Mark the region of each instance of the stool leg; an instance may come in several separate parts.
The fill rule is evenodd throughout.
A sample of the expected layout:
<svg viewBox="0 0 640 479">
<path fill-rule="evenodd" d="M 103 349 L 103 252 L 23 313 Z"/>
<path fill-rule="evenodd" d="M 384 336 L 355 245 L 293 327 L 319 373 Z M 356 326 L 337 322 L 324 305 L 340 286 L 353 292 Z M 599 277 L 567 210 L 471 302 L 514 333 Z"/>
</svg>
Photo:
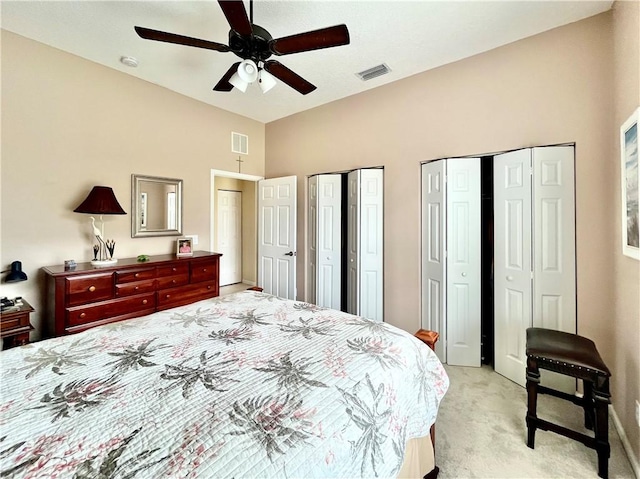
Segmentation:
<svg viewBox="0 0 640 479">
<path fill-rule="evenodd" d="M 608 378 L 598 378 L 598 384 L 595 385 L 593 394 L 595 405 L 595 428 L 594 426 L 596 448 L 598 459 L 598 476 L 604 479 L 608 479 L 608 462 L 610 455 L 610 446 L 608 438 L 608 405 L 610 402 L 609 383 Z"/>
<path fill-rule="evenodd" d="M 583 399 L 584 419 L 584 424 L 586 429 L 593 430 L 594 426 L 593 424 L 594 418 L 595 407 L 593 395 L 593 383 L 587 380 L 583 380 L 584 394 Z"/>
<path fill-rule="evenodd" d="M 528 356 L 527 360 L 526 379 L 526 384 L 528 399 L 528 406 L 526 418 L 527 430 L 528 430 L 527 441 L 527 447 L 534 449 L 535 439 L 535 434 L 537 426 L 537 399 L 538 385 L 540 381 L 540 375 L 536 361 Z"/>
</svg>

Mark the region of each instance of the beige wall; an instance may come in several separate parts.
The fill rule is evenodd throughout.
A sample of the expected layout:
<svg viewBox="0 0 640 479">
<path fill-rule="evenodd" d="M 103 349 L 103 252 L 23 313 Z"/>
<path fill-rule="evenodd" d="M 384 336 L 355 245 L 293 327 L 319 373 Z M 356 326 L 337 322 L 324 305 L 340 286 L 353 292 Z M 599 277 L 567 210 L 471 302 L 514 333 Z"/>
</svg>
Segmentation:
<svg viewBox="0 0 640 479">
<path fill-rule="evenodd" d="M 40 337 L 44 283 L 41 266 L 60 264 L 66 259 L 85 261 L 92 258 L 89 216 L 72 212 L 94 185 L 110 185 L 128 215 L 105 217 L 106 236 L 116 239 L 116 258 L 175 252 L 175 237 L 131 239 L 131 173 L 183 179 L 184 233 L 200 235 L 196 249 L 208 250 L 210 242 L 210 169 L 233 171 L 237 169 L 236 156 L 229 151 L 231 130 L 249 135 L 252 147 L 243 169 L 246 174 L 264 176 L 264 124 L 210 106 L 130 76 L 2 30 L 2 70 L 1 255 L 2 270 L 15 260 L 21 260 L 30 281 L 14 284 L 0 284 L 2 296 L 22 295 L 35 307 L 33 340 Z"/>
<path fill-rule="evenodd" d="M 385 169 L 385 320 L 408 331 L 416 331 L 420 326 L 420 162 L 439 158 L 487 153 L 532 146 L 570 142 L 576 142 L 576 185 L 578 332 L 595 340 L 606 362 L 629 368 L 625 373 L 614 371 L 614 402 L 635 449 L 638 445 L 637 428 L 632 419 L 632 399 L 638 398 L 638 336 L 637 293 L 637 265 L 625 262 L 625 271 L 614 272 L 614 265 L 623 268 L 618 235 L 614 238 L 611 231 L 619 231 L 619 176 L 618 157 L 612 146 L 617 140 L 612 99 L 613 79 L 613 45 L 612 14 L 608 12 L 498 49 L 268 124 L 266 130 L 266 177 L 298 175 L 298 204 L 305 205 L 306 175 L 382 164 Z M 298 291 L 302 297 L 304 288 L 306 210 L 298 208 Z M 613 314 L 614 303 L 629 316 L 624 321 Z M 624 338 L 625 330 L 634 331 L 635 338 Z M 630 63 L 637 62 L 637 56 L 625 59 Z M 623 292 L 619 283 L 628 282 Z"/>
<path fill-rule="evenodd" d="M 616 412 L 625 428 L 629 441 L 633 446 L 637 460 L 640 463 L 640 428 L 634 424 L 635 411 L 634 406 L 636 400 L 640 401 L 640 262 L 623 255 L 621 251 L 621 188 L 620 175 L 621 171 L 619 129 L 622 124 L 640 104 L 640 2 L 616 2 L 613 9 L 614 41 L 614 89 L 613 152 L 610 156 L 610 166 L 616 175 L 614 186 L 610 191 L 611 201 L 615 206 L 613 211 L 614 223 L 612 231 L 614 235 L 613 279 L 614 289 L 614 296 L 609 318 L 614 337 L 609 366 L 613 370 L 612 391 Z"/>
</svg>

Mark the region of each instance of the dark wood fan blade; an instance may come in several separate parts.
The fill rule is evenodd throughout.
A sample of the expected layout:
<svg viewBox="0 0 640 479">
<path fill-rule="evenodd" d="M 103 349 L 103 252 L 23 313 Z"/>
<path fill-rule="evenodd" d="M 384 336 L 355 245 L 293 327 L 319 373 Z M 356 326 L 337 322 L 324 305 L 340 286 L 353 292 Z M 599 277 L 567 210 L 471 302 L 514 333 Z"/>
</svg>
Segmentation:
<svg viewBox="0 0 640 479">
<path fill-rule="evenodd" d="M 273 60 L 269 60 L 264 63 L 264 69 L 277 78 L 302 94 L 305 95 L 315 90 L 317 86 L 315 86 L 294 72 L 277 61 Z"/>
<path fill-rule="evenodd" d="M 137 26 L 134 26 L 135 30 L 141 38 L 151 40 L 183 45 L 224 52 L 231 51 L 227 45 L 189 37 L 155 30 Z"/>
<path fill-rule="evenodd" d="M 231 91 L 234 87 L 229 82 L 229 80 L 234 73 L 236 73 L 237 69 L 241 62 L 237 62 L 232 65 L 219 81 L 213 89 L 215 91 L 222 91 L 227 92 Z"/>
<path fill-rule="evenodd" d="M 345 24 L 335 26 L 276 39 L 270 41 L 269 45 L 271 52 L 277 55 L 284 55 L 338 46 L 350 44 L 349 32 Z"/>
<path fill-rule="evenodd" d="M 250 36 L 252 33 L 252 27 L 247 15 L 247 13 L 242 0 L 217 0 L 232 30 L 236 31 L 239 34 L 245 36 Z"/>
</svg>

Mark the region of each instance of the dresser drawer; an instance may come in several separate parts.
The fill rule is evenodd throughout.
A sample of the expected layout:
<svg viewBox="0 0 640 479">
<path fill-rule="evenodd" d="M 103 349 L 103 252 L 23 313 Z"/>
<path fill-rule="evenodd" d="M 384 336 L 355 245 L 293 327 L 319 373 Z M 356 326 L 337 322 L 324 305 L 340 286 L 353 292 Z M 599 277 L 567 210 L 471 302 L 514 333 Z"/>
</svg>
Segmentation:
<svg viewBox="0 0 640 479">
<path fill-rule="evenodd" d="M 156 280 L 146 280 L 148 281 L 143 281 L 120 284 L 116 284 L 116 297 L 121 297 L 128 296 L 150 292 L 155 291 L 156 287 Z"/>
<path fill-rule="evenodd" d="M 159 278 L 163 277 L 167 277 L 171 276 L 189 274 L 189 266 L 188 262 L 183 264 L 176 264 L 169 266 L 157 267 L 157 275 Z"/>
<path fill-rule="evenodd" d="M 0 332 L 3 332 L 23 327 L 30 327 L 29 313 L 24 313 L 22 314 L 14 314 L 9 317 L 2 317 L 0 320 Z"/>
<path fill-rule="evenodd" d="M 159 290 L 174 287 L 185 285 L 189 283 L 189 278 L 188 269 L 187 267 L 187 272 L 181 275 L 165 277 L 161 277 L 157 279 L 157 289 Z"/>
<path fill-rule="evenodd" d="M 135 282 L 145 280 L 152 279 L 156 277 L 156 268 L 142 268 L 140 269 L 128 270 L 120 271 L 116 271 L 116 283 L 119 284 L 131 282 Z"/>
<path fill-rule="evenodd" d="M 66 313 L 66 326 L 75 326 L 82 325 L 101 320 L 111 317 L 128 314 L 138 311 L 155 308 L 156 303 L 155 292 L 148 293 L 96 304 L 67 308 Z"/>
<path fill-rule="evenodd" d="M 193 302 L 202 299 L 218 296 L 218 285 L 217 281 L 199 283 L 196 285 L 190 285 L 158 291 L 157 305 L 158 309 L 165 309 Z"/>
<path fill-rule="evenodd" d="M 218 261 L 193 261 L 191 267 L 191 283 L 195 283 L 205 281 L 211 281 L 217 278 L 217 273 Z"/>
<path fill-rule="evenodd" d="M 69 277 L 65 279 L 65 287 L 68 298 L 68 305 L 72 306 L 81 304 L 109 299 L 113 297 L 113 273 L 109 272 L 75 277 Z"/>
</svg>

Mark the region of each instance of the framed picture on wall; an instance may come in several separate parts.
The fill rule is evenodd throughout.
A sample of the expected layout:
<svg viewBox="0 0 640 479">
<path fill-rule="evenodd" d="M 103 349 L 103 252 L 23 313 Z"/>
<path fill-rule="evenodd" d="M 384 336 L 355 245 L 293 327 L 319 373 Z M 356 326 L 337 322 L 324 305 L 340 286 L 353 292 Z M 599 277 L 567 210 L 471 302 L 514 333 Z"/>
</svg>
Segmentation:
<svg viewBox="0 0 640 479">
<path fill-rule="evenodd" d="M 183 238 L 178 238 L 177 243 L 177 248 L 176 252 L 177 256 L 193 256 L 192 237 L 181 237 Z"/>
<path fill-rule="evenodd" d="M 621 128 L 621 175 L 622 209 L 622 247 L 624 255 L 640 260 L 640 221 L 638 175 L 638 125 L 640 118 L 640 107 L 625 121 Z"/>
</svg>

